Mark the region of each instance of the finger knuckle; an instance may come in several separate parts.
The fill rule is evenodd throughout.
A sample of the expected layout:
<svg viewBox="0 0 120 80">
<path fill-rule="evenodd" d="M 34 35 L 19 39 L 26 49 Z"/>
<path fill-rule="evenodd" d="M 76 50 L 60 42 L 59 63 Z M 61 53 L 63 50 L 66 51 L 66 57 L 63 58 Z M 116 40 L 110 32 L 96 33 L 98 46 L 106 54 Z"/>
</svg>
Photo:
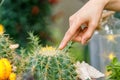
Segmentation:
<svg viewBox="0 0 120 80">
<path fill-rule="evenodd" d="M 73 21 L 73 17 L 72 16 L 69 18 L 69 22 L 72 22 Z"/>
<path fill-rule="evenodd" d="M 92 35 L 89 33 L 88 35 L 87 33 L 86 39 L 89 40 L 90 39 Z"/>
<path fill-rule="evenodd" d="M 78 42 L 81 43 L 81 39 L 78 39 Z"/>
<path fill-rule="evenodd" d="M 81 43 L 81 39 L 72 39 L 72 41 Z"/>
<path fill-rule="evenodd" d="M 92 21 L 91 26 L 95 27 L 99 24 L 97 22 L 93 22 Z"/>
</svg>

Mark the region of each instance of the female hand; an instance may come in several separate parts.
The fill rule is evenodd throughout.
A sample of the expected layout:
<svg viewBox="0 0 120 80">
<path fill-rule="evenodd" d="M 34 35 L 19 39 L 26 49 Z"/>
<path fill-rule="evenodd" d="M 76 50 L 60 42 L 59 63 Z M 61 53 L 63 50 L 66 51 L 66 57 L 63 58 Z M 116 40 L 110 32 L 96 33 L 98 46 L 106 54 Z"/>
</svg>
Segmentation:
<svg viewBox="0 0 120 80">
<path fill-rule="evenodd" d="M 82 43 L 83 44 L 85 44 L 91 37 L 98 25 L 102 14 L 102 12 L 105 6 L 108 2 L 110 0 L 91 0 L 89 1 L 79 10 L 69 18 L 69 24 L 70 26 L 65 35 L 59 47 L 59 49 L 63 49 L 67 44 L 70 40 Z M 83 29 L 82 30 L 81 25 L 85 25 L 87 26 Z"/>
</svg>

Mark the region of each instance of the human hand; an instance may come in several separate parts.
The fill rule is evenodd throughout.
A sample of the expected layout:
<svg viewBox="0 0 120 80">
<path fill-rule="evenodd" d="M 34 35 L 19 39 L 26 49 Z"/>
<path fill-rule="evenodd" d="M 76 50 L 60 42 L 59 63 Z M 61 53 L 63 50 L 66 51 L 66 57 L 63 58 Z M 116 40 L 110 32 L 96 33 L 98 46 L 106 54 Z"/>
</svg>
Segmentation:
<svg viewBox="0 0 120 80">
<path fill-rule="evenodd" d="M 91 0 L 89 1 L 78 11 L 69 18 L 69 24 L 70 26 L 63 39 L 59 47 L 59 49 L 63 49 L 67 44 L 70 40 L 77 42 L 79 42 L 83 44 L 87 43 L 87 42 L 91 37 L 97 27 L 97 26 L 99 23 L 102 13 L 102 12 L 104 8 L 107 3 L 108 0 Z M 83 29 L 82 29 L 81 25 L 85 25 L 87 26 Z"/>
</svg>

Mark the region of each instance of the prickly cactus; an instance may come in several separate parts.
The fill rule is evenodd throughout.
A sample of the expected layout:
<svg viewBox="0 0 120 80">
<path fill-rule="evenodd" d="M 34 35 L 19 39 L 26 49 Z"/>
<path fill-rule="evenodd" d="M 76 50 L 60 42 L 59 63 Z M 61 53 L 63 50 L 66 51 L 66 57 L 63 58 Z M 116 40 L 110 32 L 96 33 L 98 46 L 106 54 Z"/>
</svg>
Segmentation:
<svg viewBox="0 0 120 80">
<path fill-rule="evenodd" d="M 28 74 L 32 73 L 31 74 L 32 77 L 33 75 L 34 80 L 76 80 L 76 75 L 78 74 L 76 74 L 74 65 L 67 53 L 63 52 L 65 51 L 56 50 L 56 48 L 47 46 L 46 47 L 42 47 L 37 43 L 39 43 L 38 41 L 34 42 L 36 40 L 38 40 L 38 38 L 31 35 L 32 37 L 30 38 L 35 40 L 32 40 L 32 48 L 29 48 L 30 51 L 28 51 L 29 55 L 28 64 L 26 68 Z"/>
</svg>

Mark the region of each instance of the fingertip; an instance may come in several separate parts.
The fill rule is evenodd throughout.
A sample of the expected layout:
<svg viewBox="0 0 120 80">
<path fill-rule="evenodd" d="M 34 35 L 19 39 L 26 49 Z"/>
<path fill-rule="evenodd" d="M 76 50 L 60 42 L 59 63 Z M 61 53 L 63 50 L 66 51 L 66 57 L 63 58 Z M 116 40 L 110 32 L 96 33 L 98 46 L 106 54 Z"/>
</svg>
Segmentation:
<svg viewBox="0 0 120 80">
<path fill-rule="evenodd" d="M 83 45 L 87 42 L 83 39 L 82 41 L 81 41 L 82 46 Z"/>
<path fill-rule="evenodd" d="M 61 50 L 67 45 L 63 42 L 62 41 L 58 48 L 60 50 Z"/>
<path fill-rule="evenodd" d="M 82 37 L 81 44 L 85 45 L 87 43 L 88 39 L 86 37 Z"/>
<path fill-rule="evenodd" d="M 64 49 L 62 48 L 64 47 L 60 45 L 58 48 L 60 50 Z"/>
</svg>

